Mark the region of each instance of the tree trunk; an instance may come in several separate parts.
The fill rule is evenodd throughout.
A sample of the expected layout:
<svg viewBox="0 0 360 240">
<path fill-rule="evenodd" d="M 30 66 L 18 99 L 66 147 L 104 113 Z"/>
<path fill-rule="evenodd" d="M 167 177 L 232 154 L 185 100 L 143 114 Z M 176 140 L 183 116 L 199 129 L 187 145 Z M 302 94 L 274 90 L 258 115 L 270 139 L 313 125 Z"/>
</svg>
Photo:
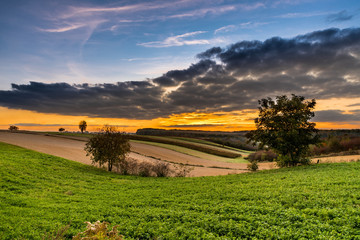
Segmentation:
<svg viewBox="0 0 360 240">
<path fill-rule="evenodd" d="M 112 163 L 108 163 L 108 171 L 110 171 L 111 173 L 112 169 Z"/>
</svg>

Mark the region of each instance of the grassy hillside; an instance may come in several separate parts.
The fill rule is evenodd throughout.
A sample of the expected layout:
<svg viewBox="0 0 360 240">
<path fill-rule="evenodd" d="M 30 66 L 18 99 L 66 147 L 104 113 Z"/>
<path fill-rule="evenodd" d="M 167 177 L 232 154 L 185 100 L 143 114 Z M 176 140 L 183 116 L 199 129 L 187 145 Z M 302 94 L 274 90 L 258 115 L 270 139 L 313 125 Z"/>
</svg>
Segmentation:
<svg viewBox="0 0 360 240">
<path fill-rule="evenodd" d="M 280 239 L 360 239 L 360 162 L 333 164 L 326 164 L 245 174 L 216 177 L 188 178 L 147 178 L 122 176 L 60 158 L 27 150 L 0 142 L 0 239 L 41 239 L 45 232 L 52 231 L 70 223 L 69 236 L 85 229 L 84 221 L 108 221 L 111 225 L 120 224 L 119 231 L 129 239 L 224 239 L 235 238 Z"/>
</svg>

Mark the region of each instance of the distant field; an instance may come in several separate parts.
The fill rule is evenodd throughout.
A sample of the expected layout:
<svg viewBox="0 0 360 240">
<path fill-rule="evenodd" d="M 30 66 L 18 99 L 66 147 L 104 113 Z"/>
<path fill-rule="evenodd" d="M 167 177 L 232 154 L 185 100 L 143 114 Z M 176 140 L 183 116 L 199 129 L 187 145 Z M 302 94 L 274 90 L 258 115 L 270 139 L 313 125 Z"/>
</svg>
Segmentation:
<svg viewBox="0 0 360 240">
<path fill-rule="evenodd" d="M 112 225 L 119 224 L 119 231 L 128 239 L 319 239 L 360 239 L 360 175 L 360 162 L 325 164 L 319 164 L 310 166 L 272 170 L 254 173 L 216 177 L 186 178 L 145 178 L 119 175 L 106 172 L 100 169 L 60 158 L 35 152 L 14 146 L 0 143 L 0 239 L 43 239 L 44 233 L 54 231 L 70 223 L 70 228 L 66 235 L 69 239 L 76 233 L 85 229 L 85 221 L 107 221 Z"/>
<path fill-rule="evenodd" d="M 91 137 L 94 135 L 90 133 L 78 133 L 62 132 L 44 132 L 45 134 L 54 135 L 72 136 L 79 137 Z"/>
<path fill-rule="evenodd" d="M 232 158 L 236 158 L 242 156 L 247 156 L 249 153 L 249 151 L 244 151 L 240 149 L 235 150 L 227 148 L 212 144 L 207 144 L 208 142 L 203 140 L 197 139 L 197 141 L 194 140 L 190 141 L 186 138 L 180 138 L 157 136 L 151 136 L 145 135 L 147 136 L 137 135 L 130 135 L 130 139 L 151 142 L 174 145 L 187 148 L 199 151 L 213 155 L 216 155 L 221 157 Z"/>
<path fill-rule="evenodd" d="M 177 139 L 185 141 L 197 143 L 209 145 L 222 148 L 223 149 L 232 150 L 236 153 L 239 152 L 243 154 L 248 154 L 254 152 L 252 151 L 244 150 L 222 145 L 217 143 L 211 142 L 206 140 L 193 138 L 177 137 L 168 137 L 170 138 Z"/>
<path fill-rule="evenodd" d="M 191 150 L 199 151 L 207 154 L 212 156 L 215 155 L 219 157 L 228 158 L 233 158 L 233 161 L 224 159 L 222 161 L 226 160 L 228 162 L 240 162 L 237 160 L 242 159 L 252 152 L 250 151 L 227 147 L 223 147 L 222 145 L 199 139 L 192 138 L 176 137 L 151 136 L 133 135 L 129 135 L 131 140 L 137 140 L 151 143 L 160 143 L 158 144 L 152 144 L 158 146 L 165 146 L 169 149 L 175 150 L 193 155 Z M 48 132 L 47 134 L 58 135 L 70 136 L 81 137 L 91 137 L 91 134 L 71 133 Z M 188 150 L 183 149 L 187 148 Z M 167 145 L 160 145 L 165 144 Z M 174 146 L 167 146 L 172 145 Z"/>
<path fill-rule="evenodd" d="M 214 155 L 199 151 L 179 146 L 175 145 L 147 141 L 131 140 L 132 141 L 146 144 L 160 147 L 165 148 L 176 151 L 182 153 L 208 160 L 224 162 L 239 163 L 248 163 L 248 160 L 244 159 L 243 157 L 229 158 Z"/>
</svg>

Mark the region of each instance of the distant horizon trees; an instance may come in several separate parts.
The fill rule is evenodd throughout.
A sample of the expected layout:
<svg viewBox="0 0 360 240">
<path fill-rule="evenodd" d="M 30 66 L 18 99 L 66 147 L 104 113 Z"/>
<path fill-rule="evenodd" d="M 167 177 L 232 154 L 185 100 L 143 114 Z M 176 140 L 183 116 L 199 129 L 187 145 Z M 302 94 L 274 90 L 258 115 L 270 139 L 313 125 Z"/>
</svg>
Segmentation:
<svg viewBox="0 0 360 240">
<path fill-rule="evenodd" d="M 84 120 L 83 120 L 79 122 L 79 128 L 82 134 L 85 130 L 86 132 L 87 124 L 85 120 Z"/>
<path fill-rule="evenodd" d="M 16 126 L 14 125 L 10 125 L 12 126 L 9 126 L 9 130 L 12 131 L 16 131 L 20 129 Z"/>
</svg>

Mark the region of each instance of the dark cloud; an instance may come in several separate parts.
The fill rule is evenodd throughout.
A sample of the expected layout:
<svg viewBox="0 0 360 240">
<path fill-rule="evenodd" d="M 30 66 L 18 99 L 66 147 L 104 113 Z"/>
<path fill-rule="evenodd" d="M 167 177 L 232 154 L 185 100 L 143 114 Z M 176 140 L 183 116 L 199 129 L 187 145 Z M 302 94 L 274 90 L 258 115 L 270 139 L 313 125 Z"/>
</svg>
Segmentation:
<svg viewBox="0 0 360 240">
<path fill-rule="evenodd" d="M 72 85 L 65 83 L 55 83 L 51 84 L 31 82 L 23 85 L 12 84 L 13 89 L 9 91 L 0 91 L 0 105 L 11 108 L 32 110 L 37 112 L 56 113 L 72 115 L 85 115 L 93 117 L 106 117 L 140 119 L 149 119 L 187 112 L 206 112 L 256 109 L 258 105 L 257 100 L 263 98 L 292 93 L 310 98 L 323 99 L 340 97 L 347 98 L 359 97 L 360 88 L 360 27 L 350 29 L 328 29 L 321 31 L 317 31 L 287 39 L 276 37 L 261 41 L 241 41 L 225 48 L 212 48 L 198 55 L 199 61 L 186 69 L 170 71 L 157 78 L 140 81 L 122 82 L 111 84 L 91 84 Z"/>
<path fill-rule="evenodd" d="M 343 122 L 360 121 L 360 111 L 354 111 L 350 114 L 344 113 L 343 111 L 339 110 L 326 110 L 322 111 L 317 111 L 313 120 L 319 122 Z"/>
<path fill-rule="evenodd" d="M 351 14 L 346 11 L 346 10 L 342 10 L 344 11 L 341 11 L 335 14 L 331 14 L 327 16 L 327 21 L 330 22 L 338 22 L 347 21 L 353 19 L 353 18 L 355 15 L 356 14 Z"/>
</svg>

